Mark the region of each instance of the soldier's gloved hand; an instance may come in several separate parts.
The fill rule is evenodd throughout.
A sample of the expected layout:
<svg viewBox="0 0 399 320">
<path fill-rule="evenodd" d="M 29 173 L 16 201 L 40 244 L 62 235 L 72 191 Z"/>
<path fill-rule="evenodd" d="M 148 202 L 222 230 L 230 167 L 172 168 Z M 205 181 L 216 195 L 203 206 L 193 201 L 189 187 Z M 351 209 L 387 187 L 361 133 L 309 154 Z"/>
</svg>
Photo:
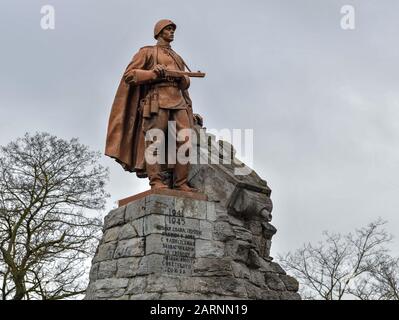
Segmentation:
<svg viewBox="0 0 399 320">
<path fill-rule="evenodd" d="M 165 66 L 161 64 L 158 64 L 154 66 L 153 70 L 157 75 L 160 78 L 164 78 L 165 76 L 165 74 L 166 66 Z"/>
</svg>

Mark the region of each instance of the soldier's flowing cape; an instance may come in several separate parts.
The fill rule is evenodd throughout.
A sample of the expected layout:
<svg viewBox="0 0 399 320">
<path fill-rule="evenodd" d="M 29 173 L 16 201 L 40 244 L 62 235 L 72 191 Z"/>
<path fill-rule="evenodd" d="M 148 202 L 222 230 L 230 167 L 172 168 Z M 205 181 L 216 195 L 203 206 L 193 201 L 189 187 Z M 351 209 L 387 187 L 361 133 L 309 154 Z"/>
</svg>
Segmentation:
<svg viewBox="0 0 399 320">
<path fill-rule="evenodd" d="M 124 75 L 121 80 L 113 103 L 109 119 L 105 151 L 105 155 L 114 158 L 126 171 L 135 172 L 140 177 L 146 177 L 144 156 L 145 146 L 144 134 L 142 128 L 142 117 L 140 108 L 140 101 L 148 91 L 148 85 L 135 85 L 126 83 L 125 79 L 133 69 L 138 69 L 149 70 L 153 68 L 154 61 L 153 56 L 153 46 L 148 46 L 140 49 L 138 53 L 134 56 L 127 68 Z M 188 112 L 191 122 L 193 117 L 191 102 L 187 90 L 184 90 L 183 95 L 188 105 Z M 179 65 L 180 70 L 184 70 L 184 64 L 182 59 L 178 56 L 181 61 Z"/>
</svg>

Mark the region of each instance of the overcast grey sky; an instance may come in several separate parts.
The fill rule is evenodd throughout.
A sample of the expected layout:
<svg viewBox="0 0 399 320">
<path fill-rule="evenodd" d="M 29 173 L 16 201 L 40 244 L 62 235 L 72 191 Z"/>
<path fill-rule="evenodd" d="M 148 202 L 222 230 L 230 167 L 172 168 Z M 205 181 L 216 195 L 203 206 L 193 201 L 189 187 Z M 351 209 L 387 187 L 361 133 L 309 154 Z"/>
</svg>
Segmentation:
<svg viewBox="0 0 399 320">
<path fill-rule="evenodd" d="M 260 176 L 267 180 L 272 190 L 274 224 L 278 229 L 272 248 L 273 255 L 297 248 L 303 243 L 320 239 L 322 230 L 346 232 L 381 217 L 389 221 L 388 230 L 395 235 L 395 255 L 399 250 L 399 90 L 399 2 L 395 0 L 298 0 L 220 1 L 46 0 L 1 0 L 0 5 L 1 54 L 0 65 L 0 146 L 28 132 L 46 131 L 63 138 L 79 137 L 81 142 L 103 152 L 109 112 L 121 74 L 134 53 L 142 46 L 155 43 L 152 36 L 154 22 L 162 18 L 171 18 L 178 26 L 173 46 L 193 69 L 207 72 L 207 78 L 193 80 L 190 92 L 194 103 L 193 109 L 204 117 L 206 128 L 254 128 L 254 168 Z M 114 201 L 147 189 L 147 181 L 126 173 L 110 159 L 104 157 L 101 162 L 111 169 L 109 210 Z M 345 30 L 340 27 L 341 7 L 346 4 L 354 5 L 356 12 L 356 30 Z M 40 6 L 48 4 L 55 7 L 55 30 L 42 30 L 40 26 Z"/>
</svg>

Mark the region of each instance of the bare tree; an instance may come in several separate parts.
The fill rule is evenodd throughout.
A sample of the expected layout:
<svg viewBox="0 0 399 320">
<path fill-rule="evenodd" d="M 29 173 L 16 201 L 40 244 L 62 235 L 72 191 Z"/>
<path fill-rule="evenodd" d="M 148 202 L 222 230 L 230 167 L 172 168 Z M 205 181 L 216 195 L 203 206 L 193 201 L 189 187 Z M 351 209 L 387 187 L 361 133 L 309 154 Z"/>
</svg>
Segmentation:
<svg viewBox="0 0 399 320">
<path fill-rule="evenodd" d="M 78 143 L 77 139 L 66 141 L 45 133 L 38 133 L 33 135 L 28 134 L 0 149 L 0 285 L 1 299 L 61 299 L 75 296 L 84 292 L 86 285 L 85 277 L 87 273 L 87 258 L 92 255 L 101 229 L 101 220 L 97 217 L 89 215 L 87 209 L 103 210 L 108 194 L 103 190 L 108 177 L 108 170 L 97 163 L 100 154 L 89 150 L 86 146 Z"/>
<path fill-rule="evenodd" d="M 357 298 L 362 299 L 398 299 L 398 261 L 389 256 L 387 246 L 393 238 L 384 229 L 385 222 L 379 219 L 360 229 L 346 235 L 324 232 L 325 240 L 316 245 L 308 244 L 292 253 L 278 257 L 284 268 L 296 277 L 300 283 L 300 293 L 304 299 L 315 299 L 336 300 Z"/>
<path fill-rule="evenodd" d="M 379 254 L 370 264 L 368 268 L 369 270 L 367 278 L 360 279 L 350 293 L 361 300 L 399 300 L 399 258 L 394 258 L 387 254 Z"/>
</svg>

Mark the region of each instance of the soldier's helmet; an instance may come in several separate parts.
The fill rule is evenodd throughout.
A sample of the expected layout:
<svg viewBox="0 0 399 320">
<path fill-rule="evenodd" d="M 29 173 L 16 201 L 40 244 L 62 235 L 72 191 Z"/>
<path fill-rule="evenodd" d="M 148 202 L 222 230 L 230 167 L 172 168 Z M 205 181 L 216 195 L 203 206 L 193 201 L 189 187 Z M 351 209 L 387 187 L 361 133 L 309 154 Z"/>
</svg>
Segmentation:
<svg viewBox="0 0 399 320">
<path fill-rule="evenodd" d="M 163 19 L 159 21 L 155 24 L 154 31 L 154 38 L 157 39 L 158 35 L 161 33 L 162 29 L 163 29 L 168 26 L 171 25 L 176 29 L 176 24 L 172 21 L 168 19 Z"/>
</svg>

